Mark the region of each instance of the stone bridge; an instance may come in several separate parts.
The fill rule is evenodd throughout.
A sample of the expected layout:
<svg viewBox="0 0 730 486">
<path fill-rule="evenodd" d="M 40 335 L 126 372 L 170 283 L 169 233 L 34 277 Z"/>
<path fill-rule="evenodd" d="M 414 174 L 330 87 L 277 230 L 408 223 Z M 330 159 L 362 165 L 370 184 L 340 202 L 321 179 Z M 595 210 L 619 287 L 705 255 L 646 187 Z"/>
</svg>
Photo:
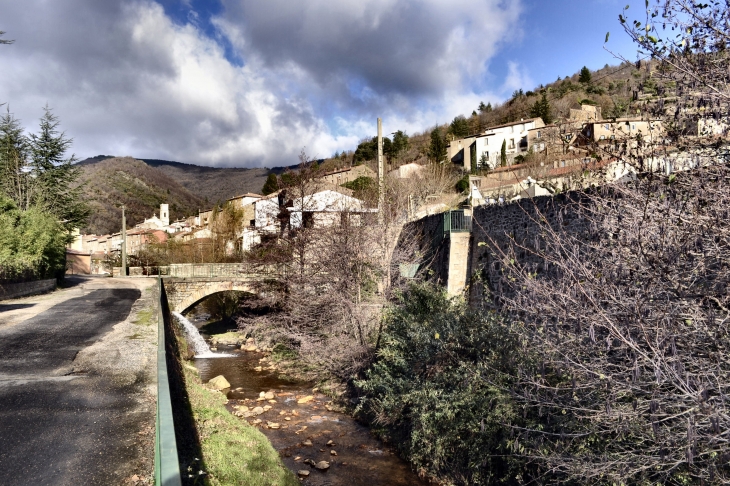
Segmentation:
<svg viewBox="0 0 730 486">
<path fill-rule="evenodd" d="M 159 272 L 162 276 L 170 311 L 183 312 L 209 296 L 222 291 L 241 291 L 253 293 L 258 293 L 258 284 L 266 280 L 277 278 L 282 273 L 275 267 L 254 268 L 246 264 L 173 264 L 168 267 L 161 267 Z"/>
</svg>

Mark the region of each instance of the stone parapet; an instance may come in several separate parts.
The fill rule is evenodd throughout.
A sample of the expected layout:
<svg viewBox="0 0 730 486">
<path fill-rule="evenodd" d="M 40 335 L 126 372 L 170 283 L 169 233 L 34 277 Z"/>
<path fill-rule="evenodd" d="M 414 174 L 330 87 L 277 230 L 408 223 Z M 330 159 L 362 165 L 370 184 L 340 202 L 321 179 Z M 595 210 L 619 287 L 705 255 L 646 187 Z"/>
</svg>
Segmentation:
<svg viewBox="0 0 730 486">
<path fill-rule="evenodd" d="M 0 284 L 0 300 L 12 299 L 31 295 L 49 292 L 56 288 L 56 279 L 37 280 L 36 281 L 10 284 Z"/>
</svg>

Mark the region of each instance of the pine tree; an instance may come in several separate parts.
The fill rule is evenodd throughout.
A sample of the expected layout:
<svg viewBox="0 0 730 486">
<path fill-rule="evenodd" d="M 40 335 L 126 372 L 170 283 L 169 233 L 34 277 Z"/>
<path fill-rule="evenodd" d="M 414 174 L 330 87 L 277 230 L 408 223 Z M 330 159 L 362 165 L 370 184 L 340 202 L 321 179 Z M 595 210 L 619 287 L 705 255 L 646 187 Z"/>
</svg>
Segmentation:
<svg viewBox="0 0 730 486">
<path fill-rule="evenodd" d="M 277 177 L 274 173 L 269 174 L 265 183 L 262 189 L 262 195 L 268 195 L 278 190 L 278 182 Z"/>
<path fill-rule="evenodd" d="M 64 132 L 58 132 L 59 121 L 47 105 L 44 109 L 44 114 L 40 121 L 40 133 L 30 135 L 29 143 L 32 173 L 35 180 L 34 203 L 58 218 L 62 223 L 69 230 L 83 226 L 90 212 L 89 208 L 81 198 L 81 189 L 76 183 L 80 175 L 80 168 L 72 164 L 77 160 L 72 156 L 65 158 L 68 149 L 72 143 L 72 139 L 66 137 Z"/>
<path fill-rule="evenodd" d="M 590 71 L 585 65 L 581 70 L 579 76 L 578 81 L 583 84 L 590 84 L 592 79 L 592 76 Z"/>
<path fill-rule="evenodd" d="M 438 128 L 434 128 L 434 129 L 431 133 L 431 141 L 428 154 L 429 158 L 432 162 L 437 163 L 443 161 L 446 156 L 447 148 L 445 140 L 441 137 L 440 132 Z"/>
<path fill-rule="evenodd" d="M 0 191 L 13 201 L 20 210 L 25 210 L 31 206 L 32 192 L 30 185 L 34 180 L 29 176 L 30 169 L 28 162 L 29 145 L 19 121 L 10 113 L 9 108 L 0 120 Z"/>
<path fill-rule="evenodd" d="M 550 104 L 545 93 L 543 93 L 541 99 L 536 101 L 532 106 L 530 110 L 530 117 L 540 117 L 545 124 L 549 124 L 553 121 Z"/>
</svg>

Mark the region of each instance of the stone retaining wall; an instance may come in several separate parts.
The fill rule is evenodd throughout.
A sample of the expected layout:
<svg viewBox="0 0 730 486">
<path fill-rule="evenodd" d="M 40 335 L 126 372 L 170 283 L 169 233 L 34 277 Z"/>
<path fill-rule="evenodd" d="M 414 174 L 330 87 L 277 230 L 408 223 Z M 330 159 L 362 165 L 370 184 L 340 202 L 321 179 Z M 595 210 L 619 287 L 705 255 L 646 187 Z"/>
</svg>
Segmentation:
<svg viewBox="0 0 730 486">
<path fill-rule="evenodd" d="M 512 290 L 502 267 L 504 255 L 523 265 L 527 265 L 538 273 L 549 271 L 546 264 L 538 254 L 545 246 L 543 239 L 544 224 L 575 234 L 587 231 L 586 222 L 581 207 L 585 202 L 579 193 L 570 192 L 553 197 L 547 196 L 519 200 L 510 204 L 476 207 L 473 212 L 471 239 L 466 240 L 464 235 L 455 234 L 462 248 L 451 248 L 455 242 L 443 234 L 443 214 L 432 215 L 410 223 L 408 234 L 415 234 L 420 238 L 419 247 L 421 256 L 419 276 L 448 287 L 450 295 L 455 295 L 466 287 L 470 301 L 477 304 L 484 301 L 485 297 L 496 299 Z"/>
<path fill-rule="evenodd" d="M 0 300 L 12 299 L 31 295 L 49 292 L 56 288 L 56 279 L 47 279 L 38 281 L 10 284 L 0 284 Z"/>
</svg>

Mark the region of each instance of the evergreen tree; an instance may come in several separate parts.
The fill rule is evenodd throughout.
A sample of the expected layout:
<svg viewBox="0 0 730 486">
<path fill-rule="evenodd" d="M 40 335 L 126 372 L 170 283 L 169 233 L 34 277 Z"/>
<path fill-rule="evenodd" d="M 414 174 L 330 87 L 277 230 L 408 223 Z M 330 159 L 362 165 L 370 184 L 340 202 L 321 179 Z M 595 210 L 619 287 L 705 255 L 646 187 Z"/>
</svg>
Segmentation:
<svg viewBox="0 0 730 486">
<path fill-rule="evenodd" d="M 581 70 L 579 76 L 578 81 L 583 84 L 590 84 L 592 79 L 592 76 L 590 71 L 585 65 Z"/>
<path fill-rule="evenodd" d="M 40 121 L 40 130 L 38 134 L 31 134 L 29 141 L 32 173 L 35 188 L 34 203 L 57 217 L 68 230 L 83 226 L 90 212 L 89 208 L 81 198 L 81 189 L 75 184 L 80 175 L 80 168 L 72 164 L 77 160 L 72 156 L 65 158 L 68 149 L 72 143 L 72 139 L 66 137 L 64 133 L 58 131 L 59 121 L 47 105 L 44 109 L 44 114 Z"/>
<path fill-rule="evenodd" d="M 467 120 L 463 115 L 459 115 L 453 119 L 449 127 L 448 133 L 453 134 L 456 139 L 466 138 L 469 134 L 469 124 Z"/>
<path fill-rule="evenodd" d="M 268 176 L 264 185 L 263 184 L 262 193 L 264 195 L 268 195 L 278 190 L 278 183 L 277 176 L 271 172 Z"/>
<path fill-rule="evenodd" d="M 506 167 L 507 165 L 506 143 L 506 140 L 503 140 L 500 153 L 500 164 L 502 167 Z"/>
<path fill-rule="evenodd" d="M 399 130 L 394 133 L 392 142 L 390 145 L 390 152 L 388 155 L 391 157 L 396 158 L 403 152 L 408 149 L 409 143 L 409 137 L 403 131 Z"/>
<path fill-rule="evenodd" d="M 12 200 L 17 208 L 24 210 L 31 206 L 32 189 L 30 185 L 33 181 L 29 174 L 31 168 L 28 166 L 29 144 L 18 119 L 15 119 L 8 109 L 0 120 L 0 191 Z"/>
<path fill-rule="evenodd" d="M 11 44 L 15 41 L 11 40 L 0 39 L 0 44 Z M 6 33 L 4 31 L 0 31 L 0 37 Z"/>
<path fill-rule="evenodd" d="M 432 130 L 431 135 L 431 142 L 429 148 L 428 155 L 430 160 L 435 163 L 441 162 L 445 159 L 447 151 L 447 147 L 446 142 L 441 135 L 438 127 Z"/>
<path fill-rule="evenodd" d="M 540 117 L 545 124 L 549 124 L 553 121 L 550 104 L 545 93 L 543 93 L 541 99 L 536 101 L 531 108 L 530 113 L 530 117 Z"/>
</svg>

